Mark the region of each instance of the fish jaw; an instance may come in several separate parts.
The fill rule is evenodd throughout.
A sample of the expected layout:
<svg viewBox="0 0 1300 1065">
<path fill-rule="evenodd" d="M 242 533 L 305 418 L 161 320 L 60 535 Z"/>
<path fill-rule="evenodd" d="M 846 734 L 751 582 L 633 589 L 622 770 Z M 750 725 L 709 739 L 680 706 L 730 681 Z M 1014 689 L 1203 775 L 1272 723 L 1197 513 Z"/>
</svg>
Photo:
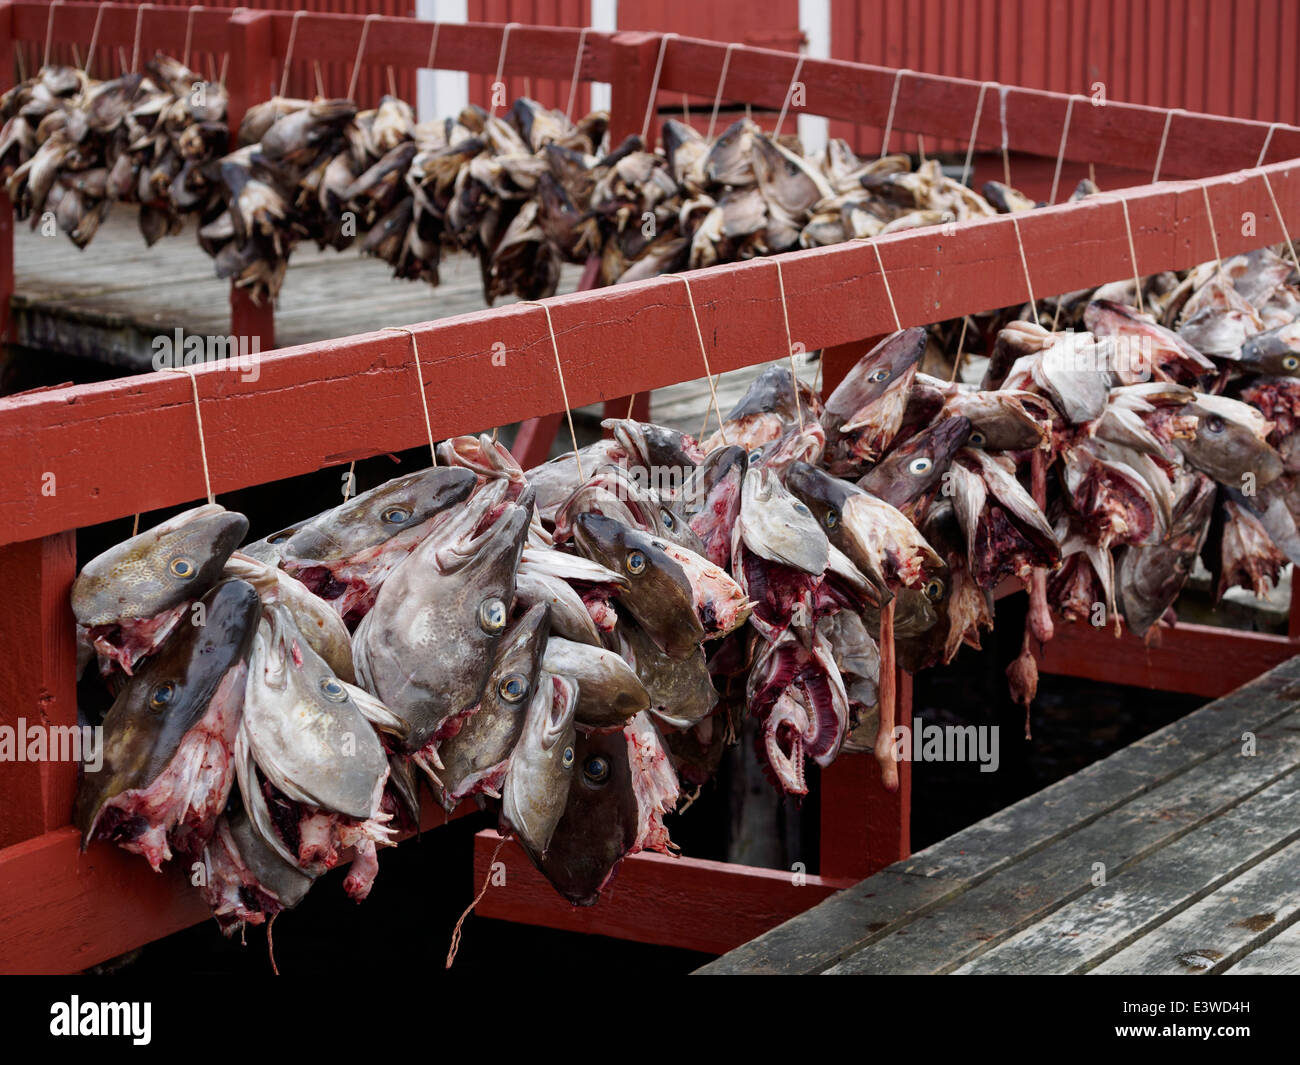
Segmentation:
<svg viewBox="0 0 1300 1065">
<path fill-rule="evenodd" d="M 808 712 L 792 695 L 782 692 L 763 721 L 760 737 L 766 763 L 784 793 L 801 796 L 808 793 L 804 762 L 803 736 L 809 726 Z"/>
</svg>

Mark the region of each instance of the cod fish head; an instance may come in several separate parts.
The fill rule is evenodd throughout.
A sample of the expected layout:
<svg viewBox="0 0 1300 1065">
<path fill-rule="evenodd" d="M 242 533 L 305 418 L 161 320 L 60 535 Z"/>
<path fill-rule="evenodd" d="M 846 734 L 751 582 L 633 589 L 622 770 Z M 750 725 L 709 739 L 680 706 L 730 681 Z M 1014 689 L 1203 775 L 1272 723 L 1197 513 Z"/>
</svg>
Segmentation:
<svg viewBox="0 0 1300 1065">
<path fill-rule="evenodd" d="M 244 515 L 228 511 L 216 504 L 209 504 L 182 513 L 109 549 L 86 564 L 72 586 L 72 607 L 79 623 L 88 627 L 128 620 L 149 618 L 205 594 L 219 578 L 225 562 L 247 533 L 248 522 Z"/>
</svg>

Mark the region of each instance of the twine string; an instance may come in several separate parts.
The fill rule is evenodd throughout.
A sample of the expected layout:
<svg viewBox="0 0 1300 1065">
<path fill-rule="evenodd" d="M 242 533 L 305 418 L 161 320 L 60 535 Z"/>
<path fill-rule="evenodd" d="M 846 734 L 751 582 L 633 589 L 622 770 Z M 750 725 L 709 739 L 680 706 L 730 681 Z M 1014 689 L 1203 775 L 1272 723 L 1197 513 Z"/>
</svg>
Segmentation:
<svg viewBox="0 0 1300 1065">
<path fill-rule="evenodd" d="M 1013 213 L 1009 216 L 1013 224 L 1020 258 L 1028 292 L 1030 305 L 1036 325 L 1041 325 L 1027 262 L 1027 258 L 1021 232 L 1018 221 L 1017 213 Z"/>
<path fill-rule="evenodd" d="M 541 308 L 545 315 L 563 402 L 580 483 L 586 481 L 579 452 L 570 403 L 567 394 L 567 390 L 558 348 L 558 343 L 549 306 L 541 301 L 524 301 L 527 303 Z"/>
<path fill-rule="evenodd" d="M 1133 267 L 1138 309 L 1140 313 L 1144 313 L 1142 285 L 1135 248 L 1135 244 L 1129 211 L 1126 198 L 1120 197 L 1119 201 L 1122 207 L 1131 261 Z"/>
<path fill-rule="evenodd" d="M 783 318 L 787 340 L 787 354 L 790 362 L 792 373 L 792 388 L 800 432 L 804 432 L 804 421 L 799 391 L 799 382 L 794 358 L 792 337 L 789 323 L 788 304 L 783 279 L 783 273 L 780 257 L 775 257 L 773 261 L 776 266 Z"/>
<path fill-rule="evenodd" d="M 644 117 L 641 138 L 644 146 L 647 144 L 652 116 L 654 111 L 666 49 L 669 40 L 678 36 L 674 33 L 667 33 L 662 36 Z"/>
<path fill-rule="evenodd" d="M 193 23 L 195 15 L 200 11 L 205 9 L 203 5 L 194 5 L 189 9 L 186 22 L 186 27 L 182 60 L 182 65 L 188 68 L 188 64 L 192 41 Z"/>
<path fill-rule="evenodd" d="M 134 72 L 138 70 L 139 56 L 142 32 L 142 24 L 145 11 L 154 7 L 153 3 L 144 3 L 138 8 L 136 22 L 130 71 Z"/>
<path fill-rule="evenodd" d="M 1263 165 L 1274 133 L 1283 123 L 1277 122 L 1273 122 L 1268 128 L 1265 139 L 1257 160 L 1256 166 L 1257 168 Z"/>
<path fill-rule="evenodd" d="M 1066 112 L 1056 160 L 1054 174 L 1048 203 L 1053 205 L 1056 201 L 1072 114 L 1073 107 L 1077 96 L 1072 94 L 1068 99 Z"/>
<path fill-rule="evenodd" d="M 435 64 L 435 59 L 441 23 L 436 21 L 433 24 L 430 46 L 426 60 L 425 68 L 431 70 L 436 69 Z"/>
<path fill-rule="evenodd" d="M 969 316 L 963 315 L 957 350 L 954 360 L 950 381 L 955 382 L 958 378 L 964 355 L 964 346 L 969 320 Z"/>
<path fill-rule="evenodd" d="M 1222 274 L 1223 267 L 1214 219 L 1208 194 L 1208 188 L 1205 183 L 1201 183 L 1201 189 L 1205 203 L 1216 263 L 1218 272 Z"/>
<path fill-rule="evenodd" d="M 570 89 L 565 114 L 571 123 L 573 119 L 573 110 L 575 103 L 586 37 L 590 29 L 589 25 L 580 30 L 573 69 L 570 80 Z"/>
<path fill-rule="evenodd" d="M 360 68 L 371 23 L 379 16 L 373 13 L 366 16 L 364 22 L 352 68 L 347 97 L 350 101 L 356 102 L 356 91 Z"/>
<path fill-rule="evenodd" d="M 106 9 L 105 5 L 101 4 L 98 8 L 92 31 L 92 33 L 85 71 L 88 79 L 94 62 L 96 48 L 103 16 Z"/>
<path fill-rule="evenodd" d="M 1151 182 L 1153 184 L 1158 182 L 1173 117 L 1177 113 L 1186 113 L 1180 108 L 1175 108 L 1167 111 Z"/>
<path fill-rule="evenodd" d="M 971 127 L 971 131 L 962 174 L 962 184 L 965 185 L 968 181 L 971 169 L 974 150 L 981 117 L 985 94 L 990 85 L 996 86 L 996 82 L 983 82 L 980 87 L 974 116 Z"/>
<path fill-rule="evenodd" d="M 1009 143 L 1007 121 L 1007 104 L 1009 93 L 1009 87 L 1005 85 L 999 85 L 1001 133 L 1001 149 L 1003 162 L 1004 182 L 1007 186 L 1011 187 L 1011 180 L 1009 158 Z"/>
<path fill-rule="evenodd" d="M 55 13 L 57 9 L 65 0 L 52 0 L 47 21 L 47 31 L 45 40 L 42 67 L 49 67 L 52 42 L 52 33 Z"/>
<path fill-rule="evenodd" d="M 1300 272 L 1300 260 L 1297 256 L 1296 250 L 1271 185 L 1267 172 L 1260 172 L 1284 237 L 1294 265 Z M 1289 170 L 1286 175 L 1289 177 Z"/>
<path fill-rule="evenodd" d="M 736 47 L 735 43 L 729 43 L 726 48 L 718 82 L 710 121 L 706 137 L 707 140 L 712 140 L 716 123 L 720 108 L 720 104 L 724 88 L 732 51 Z"/>
<path fill-rule="evenodd" d="M 883 134 L 880 158 L 884 158 L 888 153 L 888 147 L 894 122 L 901 80 L 903 75 L 912 72 L 904 67 L 896 71 L 893 83 L 887 119 Z"/>
<path fill-rule="evenodd" d="M 712 408 L 717 418 L 724 445 L 728 443 L 715 385 L 706 349 L 689 279 L 683 275 L 673 274 L 669 277 L 676 277 L 684 284 L 691 313 L 711 394 Z M 703 439 L 704 430 L 708 422 L 708 411 L 706 410 L 704 426 L 701 431 L 700 439 Z"/>
<path fill-rule="evenodd" d="M 509 837 L 508 833 L 502 836 L 489 861 L 488 871 L 481 889 L 460 917 L 454 927 L 445 966 L 449 970 L 453 964 L 459 948 L 464 922 L 487 893 L 493 873 L 493 867 L 499 854 Z"/>
<path fill-rule="evenodd" d="M 199 395 L 194 368 L 189 366 L 169 368 L 175 372 L 182 373 L 190 379 L 200 447 L 200 455 L 202 463 L 207 501 L 211 504 L 215 499 L 211 484 L 210 469 L 206 449 L 205 435 L 201 412 Z"/>
<path fill-rule="evenodd" d="M 783 103 L 779 118 L 773 134 L 774 139 L 780 135 L 802 68 L 805 58 L 805 54 L 799 53 L 797 60 Z"/>
<path fill-rule="evenodd" d="M 386 326 L 383 330 L 403 332 L 410 337 L 415 366 L 417 373 L 417 384 L 433 466 L 438 466 L 438 460 L 432 432 L 423 379 L 422 367 L 416 334 L 407 326 Z"/>
<path fill-rule="evenodd" d="M 281 99 L 286 95 L 300 18 L 306 14 L 307 10 L 299 10 L 294 13 L 291 23 L 291 28 L 284 61 L 278 94 Z"/>
<path fill-rule="evenodd" d="M 504 65 L 507 54 L 509 40 L 512 29 L 520 24 L 513 22 L 509 22 L 504 27 L 492 92 L 493 100 L 490 113 L 495 116 L 497 106 L 495 102 L 495 86 L 500 85 L 504 86 L 503 80 Z"/>
</svg>

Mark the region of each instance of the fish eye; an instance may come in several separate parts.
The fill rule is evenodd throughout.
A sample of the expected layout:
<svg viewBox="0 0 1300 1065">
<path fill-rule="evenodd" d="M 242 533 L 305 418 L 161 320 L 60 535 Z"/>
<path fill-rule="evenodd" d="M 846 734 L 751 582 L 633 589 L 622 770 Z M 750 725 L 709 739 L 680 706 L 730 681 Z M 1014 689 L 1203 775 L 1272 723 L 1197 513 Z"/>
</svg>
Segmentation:
<svg viewBox="0 0 1300 1065">
<path fill-rule="evenodd" d="M 610 774 L 610 764 L 607 759 L 599 755 L 593 755 L 587 759 L 583 767 L 583 773 L 588 782 L 594 785 L 603 785 L 608 781 Z"/>
<path fill-rule="evenodd" d="M 942 598 L 946 589 L 943 581 L 938 578 L 933 578 L 927 581 L 923 588 L 923 593 L 930 601 L 935 602 Z"/>
<path fill-rule="evenodd" d="M 759 447 L 747 453 L 747 465 L 752 466 L 757 464 L 762 460 L 763 451 L 763 447 Z"/>
<path fill-rule="evenodd" d="M 562 756 L 562 767 L 567 770 L 572 768 L 575 760 L 575 754 L 573 746 L 567 746 L 564 750 Z"/>
<path fill-rule="evenodd" d="M 1293 355 L 1289 355 L 1283 358 L 1282 363 L 1283 368 L 1289 371 L 1297 369 L 1300 365 L 1300 357 Z"/>
<path fill-rule="evenodd" d="M 890 376 L 890 371 L 886 368 L 882 367 L 872 372 L 867 379 L 869 382 L 876 383 L 887 380 Z"/>
<path fill-rule="evenodd" d="M 810 515 L 811 513 L 808 508 L 804 503 L 797 501 L 793 502 L 793 509 L 798 513 L 805 515 Z"/>
<path fill-rule="evenodd" d="M 347 695 L 346 691 L 340 682 L 333 677 L 328 676 L 321 679 L 320 686 L 322 692 L 328 700 L 335 702 L 342 702 L 347 699 Z"/>
<path fill-rule="evenodd" d="M 932 470 L 934 465 L 933 460 L 927 457 L 922 456 L 914 459 L 908 464 L 908 469 L 909 473 L 919 476 L 927 473 Z"/>
<path fill-rule="evenodd" d="M 507 612 L 504 602 L 499 598 L 494 597 L 484 600 L 481 604 L 479 610 L 479 624 L 483 631 L 490 635 L 495 635 L 501 632 L 505 627 L 507 616 Z"/>
<path fill-rule="evenodd" d="M 391 524 L 400 524 L 408 520 L 411 516 L 411 509 L 400 506 L 390 506 L 381 513 L 381 519 L 384 523 Z"/>
<path fill-rule="evenodd" d="M 521 702 L 527 693 L 528 685 L 527 679 L 521 674 L 512 674 L 502 678 L 498 686 L 498 692 L 501 698 L 507 702 L 514 703 Z"/>
<path fill-rule="evenodd" d="M 986 443 L 986 436 L 981 432 L 976 431 L 971 433 L 968 439 L 968 443 L 972 446 L 981 447 Z"/>
<path fill-rule="evenodd" d="M 661 513 L 662 520 L 665 528 L 671 531 L 676 528 L 676 523 L 674 517 L 668 510 L 664 509 Z"/>
<path fill-rule="evenodd" d="M 171 705 L 175 694 L 175 683 L 168 681 L 158 686 L 150 693 L 149 704 L 153 709 L 163 709 Z"/>
<path fill-rule="evenodd" d="M 272 545 L 277 545 L 288 541 L 292 536 L 292 531 L 287 530 L 274 534 L 267 538 L 267 542 Z"/>
<path fill-rule="evenodd" d="M 182 579 L 189 579 L 195 576 L 197 572 L 197 568 L 192 561 L 186 558 L 175 558 L 170 565 L 170 572 L 175 576 Z"/>
<path fill-rule="evenodd" d="M 630 574 L 634 575 L 639 575 L 644 572 L 647 567 L 647 561 L 644 553 L 638 550 L 633 550 L 628 553 L 625 562 L 625 567 Z"/>
<path fill-rule="evenodd" d="M 826 512 L 823 522 L 828 529 L 834 529 L 840 524 L 840 516 L 837 510 L 831 509 Z"/>
<path fill-rule="evenodd" d="M 1208 433 L 1219 434 L 1224 430 L 1224 422 L 1218 415 L 1212 415 L 1204 420 L 1204 425 Z"/>
</svg>

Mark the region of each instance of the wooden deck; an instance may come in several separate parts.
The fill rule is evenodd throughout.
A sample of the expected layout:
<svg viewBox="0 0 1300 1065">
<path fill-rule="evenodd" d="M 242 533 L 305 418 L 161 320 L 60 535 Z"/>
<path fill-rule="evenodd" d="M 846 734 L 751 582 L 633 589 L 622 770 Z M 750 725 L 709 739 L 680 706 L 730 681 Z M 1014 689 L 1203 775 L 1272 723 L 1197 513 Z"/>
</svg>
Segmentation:
<svg viewBox="0 0 1300 1065">
<path fill-rule="evenodd" d="M 1226 974 L 1300 973 L 1300 663 L 1300 656 L 1183 719 L 848 889 L 699 970 L 703 974 L 763 973 Z M 1242 753 L 1253 736 L 1255 754 Z"/>
<path fill-rule="evenodd" d="M 198 245 L 191 227 L 148 248 L 138 232 L 134 210 L 118 205 L 83 252 L 60 232 L 47 237 L 21 223 L 15 225 L 14 339 L 25 347 L 94 359 L 130 373 L 152 369 L 153 339 L 181 328 L 187 336 L 226 336 L 230 333 L 228 284 L 215 276 L 212 261 Z M 339 252 L 304 242 L 294 251 L 276 311 L 277 346 L 283 347 L 472 312 L 485 308 L 477 259 L 465 254 L 446 255 L 440 267 L 440 286 L 394 279 L 387 264 L 353 250 Z M 698 434 L 711 398 L 703 377 L 654 392 L 651 416 L 665 425 Z M 719 376 L 717 383 L 719 401 L 724 415 L 763 367 L 754 366 Z M 565 266 L 559 291 L 570 292 L 578 285 L 581 269 Z M 598 406 L 581 411 L 588 426 L 604 415 Z M 815 366 L 800 372 L 811 379 Z"/>
</svg>

